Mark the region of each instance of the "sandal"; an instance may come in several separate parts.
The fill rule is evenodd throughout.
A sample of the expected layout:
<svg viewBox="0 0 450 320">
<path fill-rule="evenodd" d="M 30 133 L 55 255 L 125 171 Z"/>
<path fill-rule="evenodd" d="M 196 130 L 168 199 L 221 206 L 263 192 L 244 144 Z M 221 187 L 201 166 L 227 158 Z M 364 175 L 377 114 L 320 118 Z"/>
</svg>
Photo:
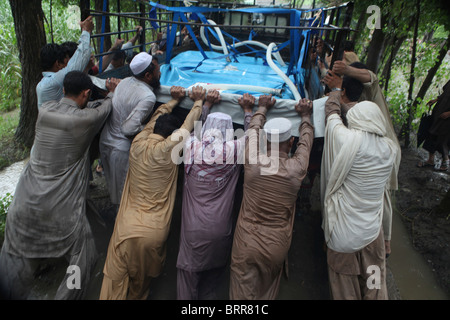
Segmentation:
<svg viewBox="0 0 450 320">
<path fill-rule="evenodd" d="M 419 161 L 417 165 L 416 166 L 420 168 L 430 167 L 434 167 L 435 166 L 434 162 L 433 164 L 428 162 L 429 161 Z"/>
<path fill-rule="evenodd" d="M 444 160 L 446 161 L 442 161 L 441 165 L 438 170 L 444 172 L 446 172 L 447 171 L 450 164 L 450 160 Z"/>
</svg>

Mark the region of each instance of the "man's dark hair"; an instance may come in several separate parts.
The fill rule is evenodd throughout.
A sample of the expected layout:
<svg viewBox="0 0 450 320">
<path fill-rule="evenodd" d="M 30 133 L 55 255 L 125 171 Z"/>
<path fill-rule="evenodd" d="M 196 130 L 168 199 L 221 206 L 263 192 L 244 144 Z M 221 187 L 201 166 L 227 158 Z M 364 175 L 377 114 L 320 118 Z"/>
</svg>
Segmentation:
<svg viewBox="0 0 450 320">
<path fill-rule="evenodd" d="M 368 71 L 368 68 L 364 63 L 360 62 L 354 62 L 349 65 L 349 66 L 359 69 L 367 69 Z"/>
<path fill-rule="evenodd" d="M 343 79 L 342 85 L 342 89 L 345 89 L 345 92 L 348 99 L 352 102 L 357 102 L 359 99 L 363 91 L 364 87 L 363 83 L 360 81 L 354 78 L 348 76 L 344 76 Z"/>
<path fill-rule="evenodd" d="M 350 41 L 345 41 L 343 47 L 344 51 L 349 51 L 353 52 L 355 47 L 354 42 Z"/>
<path fill-rule="evenodd" d="M 154 129 L 154 133 L 162 136 L 165 138 L 169 137 L 175 130 L 180 128 L 182 124 L 181 120 L 179 118 L 172 114 L 167 113 L 162 115 L 156 120 L 156 121 Z"/>
<path fill-rule="evenodd" d="M 70 71 L 65 77 L 63 82 L 63 86 L 66 96 L 77 96 L 83 91 L 88 89 L 93 90 L 94 86 L 92 81 L 87 74 L 80 71 Z"/>
<path fill-rule="evenodd" d="M 41 67 L 43 71 L 47 71 L 51 69 L 56 61 L 63 62 L 65 56 L 63 51 L 60 45 L 52 43 L 53 44 L 47 44 L 42 47 L 40 51 L 40 55 Z"/>
<path fill-rule="evenodd" d="M 65 42 L 60 44 L 62 45 L 60 45 L 63 51 L 64 56 L 68 56 L 70 58 L 73 56 L 76 51 L 78 47 L 78 43 L 77 43 L 73 41 L 69 41 Z"/>
<path fill-rule="evenodd" d="M 117 61 L 125 61 L 126 56 L 125 51 L 124 51 L 120 49 L 116 49 L 112 51 L 114 52 L 112 55 L 112 60 Z"/>
</svg>

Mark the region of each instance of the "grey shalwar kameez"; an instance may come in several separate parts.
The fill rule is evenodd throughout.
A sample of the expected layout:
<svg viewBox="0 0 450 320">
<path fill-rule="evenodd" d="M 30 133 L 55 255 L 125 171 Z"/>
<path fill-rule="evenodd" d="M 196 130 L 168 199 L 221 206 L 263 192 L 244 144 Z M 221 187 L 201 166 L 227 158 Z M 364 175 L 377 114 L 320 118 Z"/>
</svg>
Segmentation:
<svg viewBox="0 0 450 320">
<path fill-rule="evenodd" d="M 83 297 L 90 278 L 90 272 L 96 261 L 96 251 L 93 236 L 86 215 L 86 199 L 89 182 L 89 149 L 91 142 L 102 126 L 111 110 L 112 94 L 110 94 L 101 102 L 89 103 L 88 107 L 80 109 L 73 99 L 64 98 L 59 101 L 51 101 L 43 104 L 40 109 L 36 125 L 35 141 L 30 155 L 30 159 L 23 171 L 16 187 L 14 198 L 7 215 L 5 235 L 5 239 L 0 257 L 0 280 L 7 298 L 26 299 L 30 290 L 30 282 L 33 278 L 33 273 L 43 258 L 55 258 L 66 257 L 70 264 L 80 268 L 80 289 L 69 289 L 66 283 L 72 273 L 67 273 L 56 294 L 55 299 L 78 299 Z"/>
<path fill-rule="evenodd" d="M 153 110 L 156 101 L 156 97 L 151 86 L 144 82 L 134 77 L 129 77 L 122 80 L 117 86 L 113 100 L 113 108 L 100 137 L 100 153 L 106 181 L 112 203 L 118 205 L 120 202 L 125 181 L 129 165 L 129 152 L 133 137 L 144 129 L 146 120 Z"/>
</svg>

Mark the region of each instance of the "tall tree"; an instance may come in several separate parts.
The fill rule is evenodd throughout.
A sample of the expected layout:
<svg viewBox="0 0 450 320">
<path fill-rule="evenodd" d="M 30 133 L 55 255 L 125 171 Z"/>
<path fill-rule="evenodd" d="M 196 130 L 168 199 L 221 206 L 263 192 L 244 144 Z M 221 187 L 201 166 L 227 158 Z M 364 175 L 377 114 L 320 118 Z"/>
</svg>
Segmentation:
<svg viewBox="0 0 450 320">
<path fill-rule="evenodd" d="M 389 51 L 389 56 L 384 66 L 380 79 L 380 83 L 383 87 L 386 92 L 388 90 L 389 84 L 393 62 L 396 56 L 399 51 L 401 46 L 406 39 L 408 39 L 406 35 L 401 36 L 399 39 L 397 35 L 395 35 L 393 41 L 390 52 Z"/>
<path fill-rule="evenodd" d="M 110 18 L 107 14 L 102 16 L 95 16 L 95 25 L 96 31 L 95 29 L 96 34 L 102 34 L 102 25 L 104 28 L 104 33 L 108 33 L 111 32 L 111 27 Z M 109 0 L 95 0 L 95 10 L 109 12 L 110 8 Z M 103 44 L 103 51 L 108 51 L 112 44 L 111 36 L 105 36 L 103 39 L 104 43 Z M 103 37 L 98 37 L 96 43 L 97 41 L 97 49 L 100 50 L 101 43 Z M 103 25 L 104 22 L 104 27 Z"/>
<path fill-rule="evenodd" d="M 381 6 L 380 18 L 380 28 L 376 28 L 373 32 L 371 41 L 368 48 L 368 52 L 366 62 L 367 67 L 371 70 L 376 74 L 378 73 L 379 66 L 386 47 L 386 43 L 387 29 L 392 26 L 392 22 L 397 13 L 392 13 L 390 9 L 394 7 L 394 0 L 381 0 L 378 5 Z"/>
<path fill-rule="evenodd" d="M 28 147 L 32 146 L 34 139 L 36 118 L 38 114 L 37 103 L 36 87 L 42 76 L 41 72 L 39 51 L 42 46 L 46 44 L 46 39 L 44 25 L 44 17 L 41 0 L 30 0 L 26 1 L 20 0 L 9 0 L 14 22 L 20 61 L 22 66 L 22 96 L 20 108 L 20 116 L 19 123 L 15 135 L 16 140 Z"/>
<path fill-rule="evenodd" d="M 411 126 L 413 119 L 415 115 L 415 110 L 413 102 L 413 91 L 415 79 L 414 68 L 415 70 L 416 60 L 417 42 L 419 25 L 420 17 L 420 12 L 421 0 L 416 0 L 416 21 L 414 31 L 412 50 L 411 67 L 410 76 L 410 80 L 408 94 L 408 117 L 406 125 L 405 138 L 405 147 L 409 147 L 410 143 L 410 138 Z"/>
</svg>

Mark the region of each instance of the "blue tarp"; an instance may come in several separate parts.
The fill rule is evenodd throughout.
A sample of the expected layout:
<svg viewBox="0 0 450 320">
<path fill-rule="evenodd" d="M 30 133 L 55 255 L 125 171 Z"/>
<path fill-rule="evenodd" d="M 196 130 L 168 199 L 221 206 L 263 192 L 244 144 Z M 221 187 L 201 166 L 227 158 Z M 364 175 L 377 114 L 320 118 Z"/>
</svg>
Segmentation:
<svg viewBox="0 0 450 320">
<path fill-rule="evenodd" d="M 171 59 L 170 63 L 161 65 L 161 84 L 168 86 L 178 85 L 185 87 L 189 87 L 197 83 L 223 84 L 246 85 L 270 88 L 275 89 L 284 89 L 281 98 L 286 99 L 294 99 L 294 96 L 286 85 L 282 78 L 269 66 L 264 64 L 264 59 L 246 56 L 241 56 L 237 57 L 238 62 L 233 61 L 228 62 L 222 53 L 214 52 L 206 52 L 208 59 L 204 59 L 201 53 L 197 51 L 187 51 L 179 54 L 175 57 Z M 240 94 L 244 92 L 249 92 L 257 96 L 262 92 L 252 92 L 248 90 L 237 91 L 235 90 L 228 90 L 225 92 Z M 277 61 L 273 61 L 284 73 L 287 72 L 287 67 L 281 67 Z"/>
<path fill-rule="evenodd" d="M 236 78 L 233 73 L 224 72 L 224 66 L 214 71 L 210 70 L 204 70 L 210 63 L 207 63 L 201 68 L 195 71 L 207 73 L 214 83 L 223 83 L 224 79 L 216 79 L 221 74 L 228 78 L 224 81 L 231 81 L 235 84 L 251 82 L 252 85 L 260 85 L 275 88 L 287 87 L 279 77 L 269 67 L 264 66 L 268 71 L 262 70 L 262 62 L 259 62 L 259 67 L 251 60 L 243 59 L 233 44 L 240 41 L 222 31 L 227 47 L 232 53 L 236 53 L 241 63 L 245 60 L 245 65 L 241 67 L 236 67 L 244 74 L 243 69 L 256 78 L 252 79 L 238 76 Z M 149 3 L 152 7 L 174 12 L 173 21 L 181 21 L 188 22 L 186 15 L 188 13 L 194 14 L 201 20 L 203 24 L 209 24 L 206 18 L 203 14 L 209 12 L 240 12 L 270 14 L 290 14 L 291 26 L 301 26 L 303 14 L 307 12 L 314 12 L 322 9 L 289 9 L 273 7 L 269 8 L 266 7 L 262 8 L 253 7 L 249 8 L 229 9 L 190 6 L 188 7 L 171 7 L 163 5 L 150 1 Z M 290 31 L 290 39 L 284 44 L 279 45 L 282 47 L 289 44 L 290 56 L 289 67 L 282 70 L 292 81 L 295 85 L 301 96 L 305 97 L 304 86 L 304 77 L 305 71 L 302 67 L 308 48 L 309 37 L 311 35 L 309 30 L 302 30 L 294 29 Z M 213 52 L 207 54 L 198 41 L 189 25 L 186 26 L 201 55 L 189 67 L 195 69 L 199 63 L 214 56 Z M 172 50 L 176 35 L 177 25 L 168 27 L 166 64 L 175 65 L 171 63 Z M 185 69 L 176 68 L 167 75 L 163 72 L 163 77 L 177 77 Z M 294 98 L 293 94 L 288 89 L 284 98 Z M 212 28 L 208 28 L 212 35 L 218 40 L 218 38 Z M 173 85 L 171 78 L 167 78 L 166 85 Z M 262 74 L 266 80 L 260 80 L 260 76 L 256 72 L 263 72 Z M 254 54 L 264 57 L 265 53 L 260 54 L 256 49 Z M 307 24 L 311 24 L 315 18 L 309 18 Z M 323 18 L 322 21 L 317 21 L 318 25 L 323 25 Z M 184 80 L 197 78 L 189 76 Z M 186 61 L 191 61 L 193 57 L 189 57 Z M 273 82 L 277 76 L 279 81 Z M 214 60 L 211 64 L 217 64 Z M 248 65 L 253 65 L 249 69 Z M 268 75 L 273 75 L 273 77 L 268 77 Z M 172 73 L 178 73 L 174 76 Z M 179 79 L 185 79 L 184 76 Z"/>
</svg>

